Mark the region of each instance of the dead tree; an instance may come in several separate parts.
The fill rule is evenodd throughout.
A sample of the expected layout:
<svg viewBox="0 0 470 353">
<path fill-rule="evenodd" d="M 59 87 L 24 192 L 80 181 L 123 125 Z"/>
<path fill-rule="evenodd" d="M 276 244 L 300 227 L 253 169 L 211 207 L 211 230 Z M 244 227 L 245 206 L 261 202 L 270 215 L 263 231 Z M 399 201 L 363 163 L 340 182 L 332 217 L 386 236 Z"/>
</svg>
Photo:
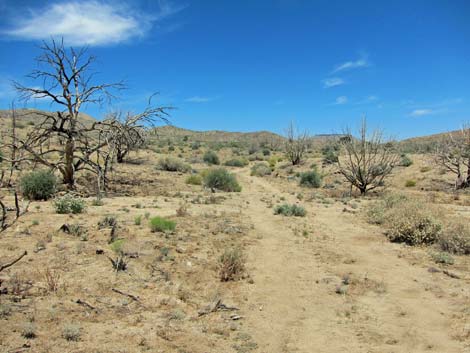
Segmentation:
<svg viewBox="0 0 470 353">
<path fill-rule="evenodd" d="M 299 132 L 296 128 L 293 122 L 291 122 L 286 130 L 285 152 L 286 156 L 290 162 L 294 165 L 299 165 L 302 161 L 303 157 L 307 150 L 309 145 L 309 136 L 307 132 Z"/>
<path fill-rule="evenodd" d="M 152 105 L 152 95 L 149 99 L 148 104 L 145 110 L 139 114 L 115 112 L 111 114 L 106 121 L 111 122 L 112 130 L 111 132 L 112 136 L 111 140 L 117 163 L 123 163 L 126 157 L 131 151 L 136 150 L 144 146 L 151 128 L 154 128 L 159 120 L 169 125 L 169 111 L 173 107 L 156 107 Z"/>
<path fill-rule="evenodd" d="M 447 170 L 456 175 L 455 189 L 461 189 L 470 187 L 470 125 L 465 125 L 456 133 L 449 133 L 442 143 L 439 146 L 435 158 L 436 162 Z"/>
<path fill-rule="evenodd" d="M 72 48 L 67 50 L 62 42 L 58 43 L 53 40 L 51 44 L 43 43 L 42 48 L 43 54 L 36 59 L 41 69 L 34 70 L 28 77 L 40 81 L 40 88 L 34 87 L 27 87 L 17 82 L 13 84 L 25 102 L 32 98 L 41 99 L 48 99 L 57 109 L 55 113 L 38 113 L 44 119 L 21 145 L 32 157 L 34 161 L 60 171 L 64 182 L 69 188 L 73 188 L 75 183 L 75 173 L 81 169 L 89 169 L 96 172 L 90 157 L 100 146 L 94 145 L 90 146 L 93 135 L 99 133 L 101 122 L 96 122 L 87 126 L 79 119 L 81 109 L 84 105 L 97 104 L 102 104 L 104 100 L 113 98 L 110 90 L 123 88 L 123 83 L 99 84 L 93 83 L 94 76 L 91 70 L 95 58 L 87 54 L 87 49 L 76 50 Z M 61 146 L 54 148 L 44 148 L 54 137 L 61 142 Z M 59 159 L 51 158 L 52 154 L 59 155 Z"/>
<path fill-rule="evenodd" d="M 362 196 L 369 191 L 384 185 L 385 179 L 389 176 L 399 160 L 399 155 L 394 151 L 392 143 L 384 140 L 382 130 L 376 130 L 369 136 L 367 129 L 366 119 L 364 118 L 361 125 L 358 138 L 354 137 L 349 128 L 345 131 L 344 135 L 339 142 L 342 150 L 337 162 L 337 165 L 340 173 L 351 185 L 359 190 Z"/>
</svg>

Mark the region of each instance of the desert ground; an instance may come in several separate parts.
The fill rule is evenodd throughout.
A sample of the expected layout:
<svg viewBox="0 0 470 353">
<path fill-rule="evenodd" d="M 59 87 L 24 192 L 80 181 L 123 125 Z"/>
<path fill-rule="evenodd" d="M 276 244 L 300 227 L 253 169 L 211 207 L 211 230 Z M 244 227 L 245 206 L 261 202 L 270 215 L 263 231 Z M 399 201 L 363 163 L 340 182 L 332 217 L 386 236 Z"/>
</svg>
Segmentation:
<svg viewBox="0 0 470 353">
<path fill-rule="evenodd" d="M 85 174 L 78 179 L 75 193 L 86 202 L 85 212 L 77 214 L 56 214 L 53 200 L 31 202 L 26 213 L 0 234 L 0 264 L 6 264 L 27 251 L 21 260 L 0 272 L 0 351 L 5 352 L 175 352 L 179 353 L 238 352 L 266 353 L 357 352 L 470 352 L 470 256 L 456 254 L 448 255 L 449 261 L 437 261 L 438 245 L 414 246 L 388 241 L 385 226 L 369 223 L 367 216 L 368 209 L 390 194 L 405 194 L 444 214 L 445 221 L 455 216 L 465 223 L 470 221 L 470 192 L 453 192 L 451 174 L 442 172 L 428 154 L 410 154 L 413 164 L 407 167 L 396 167 L 385 187 L 361 197 L 353 192 L 332 165 L 324 165 L 318 149 L 312 148 L 301 165 L 292 167 L 279 150 L 249 153 L 246 144 L 232 149 L 226 144 L 216 150 L 222 164 L 232 158 L 251 158 L 247 166 L 226 168 L 235 175 L 241 187 L 241 192 L 225 192 L 187 183 L 188 177 L 214 167 L 204 163 L 201 156 L 214 146 L 204 142 L 193 150 L 194 136 L 184 141 L 158 142 L 130 155 L 126 163 L 114 165 L 107 194 L 98 203 Z M 232 280 L 221 281 L 221 256 L 229 249 L 236 249 L 244 266 Z M 314 162 L 324 176 L 321 188 L 306 188 L 299 185 L 298 173 L 309 170 Z M 191 165 L 191 172 L 174 172 L 157 169 L 158 160 L 169 156 L 180 159 Z M 274 207 L 284 203 L 301 205 L 307 213 L 304 217 L 289 217 L 275 214 Z M 155 215 L 177 222 L 174 231 L 152 232 L 148 222 Z M 262 176 L 250 175 L 253 164 L 278 156 L 271 174 Z M 127 264 L 126 270 L 115 271 L 111 260 L 116 258 L 116 241 Z M 9 206 L 15 204 L 10 189 L 3 188 L 2 201 Z"/>
</svg>

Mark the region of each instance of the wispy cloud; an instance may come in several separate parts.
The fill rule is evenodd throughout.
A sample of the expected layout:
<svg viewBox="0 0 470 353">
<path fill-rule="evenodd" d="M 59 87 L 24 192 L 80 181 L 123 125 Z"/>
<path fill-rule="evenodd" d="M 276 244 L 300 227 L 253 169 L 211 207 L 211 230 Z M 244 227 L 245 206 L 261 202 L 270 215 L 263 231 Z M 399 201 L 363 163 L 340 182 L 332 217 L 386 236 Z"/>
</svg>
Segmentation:
<svg viewBox="0 0 470 353">
<path fill-rule="evenodd" d="M 194 96 L 186 99 L 185 100 L 186 102 L 195 103 L 205 103 L 213 101 L 219 98 L 215 97 L 210 97 L 198 96 Z"/>
<path fill-rule="evenodd" d="M 347 103 L 348 102 L 348 98 L 345 96 L 340 96 L 338 97 L 337 97 L 335 101 L 335 105 L 343 105 Z"/>
<path fill-rule="evenodd" d="M 348 61 L 338 65 L 334 68 L 332 72 L 335 73 L 348 70 L 367 67 L 370 66 L 370 62 L 368 60 L 367 55 L 363 54 L 360 58 L 354 61 Z"/>
<path fill-rule="evenodd" d="M 432 109 L 414 109 L 409 115 L 409 116 L 414 117 L 418 117 L 432 115 L 437 113 L 438 112 Z"/>
<path fill-rule="evenodd" d="M 182 10 L 184 6 L 175 6 L 169 2 L 159 1 L 160 9 L 157 13 L 147 14 L 131 8 L 123 3 L 107 3 L 90 0 L 81 2 L 73 1 L 51 4 L 44 8 L 34 10 L 24 11 L 24 15 L 15 19 L 15 26 L 2 32 L 9 37 L 25 40 L 47 40 L 53 37 L 62 37 L 68 45 L 80 46 L 85 45 L 97 46 L 115 44 L 126 41 L 132 38 L 143 37 L 152 27 L 156 23 Z"/>
<path fill-rule="evenodd" d="M 346 83 L 345 82 L 342 78 L 336 77 L 332 77 L 334 78 L 329 78 L 325 79 L 322 81 L 325 88 L 329 88 L 342 85 Z"/>
</svg>

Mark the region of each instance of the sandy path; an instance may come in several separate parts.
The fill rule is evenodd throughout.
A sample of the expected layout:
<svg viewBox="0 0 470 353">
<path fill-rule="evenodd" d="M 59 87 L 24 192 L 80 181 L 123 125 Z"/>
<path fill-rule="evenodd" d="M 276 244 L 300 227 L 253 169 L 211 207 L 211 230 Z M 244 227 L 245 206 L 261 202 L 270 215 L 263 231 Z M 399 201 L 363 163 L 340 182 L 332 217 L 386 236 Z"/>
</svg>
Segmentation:
<svg viewBox="0 0 470 353">
<path fill-rule="evenodd" d="M 274 216 L 272 210 L 260 199 L 269 198 L 274 194 L 285 197 L 287 202 L 294 202 L 294 196 L 282 192 L 264 179 L 251 177 L 246 172 L 239 172 L 244 188 L 241 196 L 247 201 L 244 211 L 254 224 L 254 231 L 259 241 L 249 249 L 248 267 L 253 279 L 245 310 L 245 327 L 258 345 L 257 352 L 273 353 L 282 352 L 465 352 L 464 342 L 452 339 L 458 329 L 452 323 L 451 319 L 456 317 L 461 320 L 462 311 L 468 303 L 468 279 L 458 281 L 427 272 L 427 267 L 410 266 L 409 262 L 396 256 L 401 247 L 389 243 L 377 234 L 377 229 L 360 223 L 355 215 L 343 214 L 340 205 L 327 208 L 319 204 L 307 203 L 308 215 L 305 219 Z M 341 282 L 341 276 L 348 273 L 359 283 L 346 295 L 335 294 L 335 286 Z M 292 226 L 306 222 L 314 231 L 311 240 L 294 234 Z M 460 293 L 454 297 L 448 294 L 449 290 Z M 466 295 L 467 302 L 461 302 Z"/>
</svg>

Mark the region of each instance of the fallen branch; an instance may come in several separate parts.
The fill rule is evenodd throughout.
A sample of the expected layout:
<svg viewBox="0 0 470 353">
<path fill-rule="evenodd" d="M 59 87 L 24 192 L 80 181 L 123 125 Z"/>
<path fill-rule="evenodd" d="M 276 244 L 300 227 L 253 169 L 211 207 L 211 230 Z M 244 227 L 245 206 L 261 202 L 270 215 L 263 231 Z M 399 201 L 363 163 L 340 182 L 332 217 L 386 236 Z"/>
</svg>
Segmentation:
<svg viewBox="0 0 470 353">
<path fill-rule="evenodd" d="M 97 312 L 98 310 L 94 307 L 88 303 L 80 299 L 77 299 L 75 302 L 75 303 L 83 306 L 89 309 Z"/>
<path fill-rule="evenodd" d="M 0 272 L 7 268 L 12 266 L 22 259 L 23 257 L 27 255 L 27 251 L 23 251 L 25 252 L 19 256 L 19 257 L 12 261 L 3 265 L 0 265 Z"/>
<path fill-rule="evenodd" d="M 222 311 L 234 311 L 239 310 L 239 309 L 235 307 L 231 307 L 224 304 L 223 304 L 221 299 L 218 299 L 218 300 L 209 305 L 205 308 L 199 311 L 198 314 L 199 317 L 207 314 L 221 310 Z"/>
<path fill-rule="evenodd" d="M 443 273 L 452 278 L 457 279 L 461 279 L 461 277 L 447 270 L 443 270 Z"/>
<path fill-rule="evenodd" d="M 134 295 L 123 292 L 115 288 L 112 288 L 112 292 L 113 291 L 117 293 L 128 297 L 134 300 L 135 301 L 139 302 L 140 301 L 139 297 L 135 296 Z"/>
</svg>

